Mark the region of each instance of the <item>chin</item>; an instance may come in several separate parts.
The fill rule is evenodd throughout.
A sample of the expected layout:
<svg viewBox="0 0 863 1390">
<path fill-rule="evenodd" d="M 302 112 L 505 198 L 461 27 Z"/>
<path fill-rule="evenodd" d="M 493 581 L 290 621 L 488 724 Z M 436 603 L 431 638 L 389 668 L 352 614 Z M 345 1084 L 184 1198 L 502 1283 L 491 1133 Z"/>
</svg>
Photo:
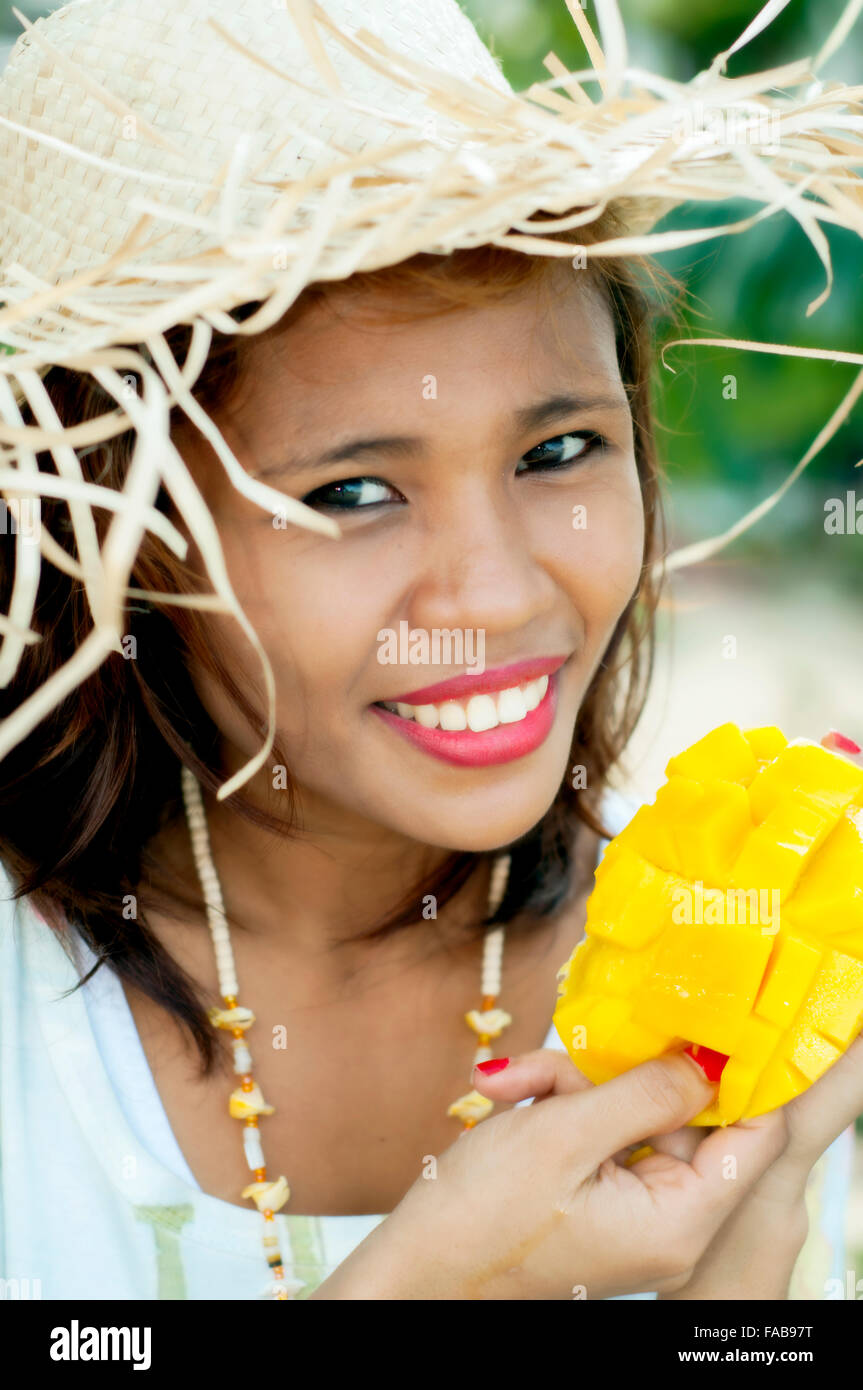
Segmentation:
<svg viewBox="0 0 863 1390">
<path fill-rule="evenodd" d="M 423 842 L 440 848 L 466 853 L 485 853 L 512 844 L 530 831 L 545 815 L 553 803 L 562 783 L 559 777 L 542 791 L 535 787 L 521 795 L 516 788 L 494 791 L 485 796 L 454 796 L 438 809 L 434 804 L 426 803 L 425 812 L 418 824 L 400 827 L 404 833 Z"/>
</svg>

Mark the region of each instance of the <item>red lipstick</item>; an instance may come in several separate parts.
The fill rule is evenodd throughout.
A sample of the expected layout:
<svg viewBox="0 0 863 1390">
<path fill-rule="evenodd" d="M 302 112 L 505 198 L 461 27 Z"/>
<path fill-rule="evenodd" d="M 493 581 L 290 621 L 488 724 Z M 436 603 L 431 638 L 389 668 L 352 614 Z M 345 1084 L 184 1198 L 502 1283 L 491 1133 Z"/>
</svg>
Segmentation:
<svg viewBox="0 0 863 1390">
<path fill-rule="evenodd" d="M 410 719 L 406 719 L 378 705 L 372 705 L 370 709 L 392 729 L 422 751 L 440 760 L 457 766 L 478 768 L 502 764 L 521 758 L 534 751 L 546 740 L 553 726 L 558 700 L 558 676 L 556 671 L 549 675 L 547 691 L 539 704 L 520 721 L 480 732 L 470 730 L 454 731 L 424 727 Z M 508 688 L 515 683 L 511 674 L 516 668 L 510 666 L 507 670 L 507 682 L 481 688 L 475 681 L 470 687 L 470 694 L 480 694 Z M 443 690 L 445 698 L 462 677 L 427 690 Z M 426 691 L 414 692 L 414 699 L 402 702 L 412 704 L 419 693 L 429 703 Z M 487 675 L 495 680 L 499 673 L 495 672 Z M 521 682 L 537 677 L 521 676 Z"/>
<path fill-rule="evenodd" d="M 479 694 L 492 693 L 517 686 L 546 675 L 551 676 L 568 660 L 566 656 L 551 657 L 528 659 L 503 667 L 494 668 L 479 674 L 468 673 L 397 696 L 387 697 L 389 703 L 402 703 L 416 706 L 432 703 L 437 704 L 449 699 L 456 700 Z"/>
</svg>

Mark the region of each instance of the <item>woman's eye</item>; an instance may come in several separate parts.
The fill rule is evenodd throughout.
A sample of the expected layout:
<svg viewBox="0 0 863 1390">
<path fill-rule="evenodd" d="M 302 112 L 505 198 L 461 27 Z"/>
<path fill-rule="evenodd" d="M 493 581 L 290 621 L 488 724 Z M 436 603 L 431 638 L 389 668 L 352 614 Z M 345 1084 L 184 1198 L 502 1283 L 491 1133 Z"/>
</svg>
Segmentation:
<svg viewBox="0 0 863 1390">
<path fill-rule="evenodd" d="M 395 488 L 380 479 L 373 477 L 358 477 L 331 483 L 318 488 L 304 496 L 301 500 L 307 505 L 314 507 L 324 507 L 345 510 L 353 510 L 404 499 Z"/>
<path fill-rule="evenodd" d="M 339 481 L 324 485 L 303 496 L 302 500 L 307 506 L 339 510 L 357 510 L 406 500 L 396 488 L 377 477 L 364 476 Z M 516 469 L 516 474 L 532 470 L 546 470 L 563 469 L 603 448 L 606 442 L 603 437 L 590 430 L 556 436 L 543 442 L 523 455 Z"/>
<path fill-rule="evenodd" d="M 603 437 L 591 430 L 557 436 L 543 442 L 523 455 L 516 470 L 518 474 L 531 468 L 548 469 L 564 468 L 577 460 L 581 460 L 603 447 L 606 442 Z"/>
</svg>

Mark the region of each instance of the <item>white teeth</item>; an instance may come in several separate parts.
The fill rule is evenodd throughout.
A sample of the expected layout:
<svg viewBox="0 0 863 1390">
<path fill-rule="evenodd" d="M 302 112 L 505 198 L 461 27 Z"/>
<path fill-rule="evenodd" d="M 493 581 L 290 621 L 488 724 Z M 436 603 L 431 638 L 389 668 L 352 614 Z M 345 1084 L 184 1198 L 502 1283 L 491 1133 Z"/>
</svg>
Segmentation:
<svg viewBox="0 0 863 1390">
<path fill-rule="evenodd" d="M 475 732 L 487 731 L 497 726 L 499 722 L 497 708 L 494 700 L 488 693 L 472 697 L 467 704 L 467 723 L 471 730 Z"/>
<path fill-rule="evenodd" d="M 464 731 L 467 727 L 467 720 L 465 708 L 455 701 L 448 701 L 439 706 L 439 715 L 440 727 L 446 731 Z"/>
<path fill-rule="evenodd" d="M 544 676 L 528 683 L 524 689 L 525 700 L 528 711 L 531 711 L 537 707 L 546 693 L 548 682 L 548 677 Z"/>
<path fill-rule="evenodd" d="M 516 688 L 500 692 L 497 698 L 498 721 L 503 724 L 519 722 L 524 718 L 527 712 L 527 706 L 522 689 Z"/>
<path fill-rule="evenodd" d="M 524 691 L 524 696 L 527 710 L 531 711 L 536 708 L 539 702 L 539 687 L 537 681 L 532 681 L 525 686 Z"/>
<path fill-rule="evenodd" d="M 547 675 L 521 685 L 497 692 L 473 696 L 465 702 L 450 700 L 437 704 L 427 704 L 416 707 L 402 702 L 381 702 L 388 708 L 406 719 L 412 719 L 423 727 L 455 732 L 469 729 L 474 732 L 482 732 L 495 728 L 499 724 L 511 724 L 519 722 L 538 706 L 547 693 L 549 680 Z"/>
</svg>

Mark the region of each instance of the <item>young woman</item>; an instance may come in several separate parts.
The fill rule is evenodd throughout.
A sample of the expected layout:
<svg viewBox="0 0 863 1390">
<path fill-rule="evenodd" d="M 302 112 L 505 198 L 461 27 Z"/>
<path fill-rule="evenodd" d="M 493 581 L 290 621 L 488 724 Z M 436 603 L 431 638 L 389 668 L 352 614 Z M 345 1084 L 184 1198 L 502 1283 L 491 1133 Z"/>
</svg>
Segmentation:
<svg viewBox="0 0 863 1390">
<path fill-rule="evenodd" d="M 685 1127 L 715 1089 L 687 1055 L 664 1056 L 597 1088 L 586 1084 L 550 1032 L 559 969 L 583 934 L 585 903 L 602 843 L 630 814 L 606 789 L 640 712 L 650 673 L 661 523 L 650 404 L 652 314 L 636 260 L 556 260 L 480 244 L 309 286 L 265 333 L 218 333 L 193 391 L 248 474 L 339 524 L 339 539 L 284 523 L 237 492 L 206 435 L 175 407 L 169 431 L 216 525 L 230 582 L 275 674 L 277 739 L 270 759 L 231 797 L 215 794 L 259 749 L 268 711 L 256 646 L 231 616 L 158 598 L 210 589 L 198 538 L 163 488 L 156 505 L 190 542 L 183 561 L 151 530 L 135 562 L 124 642 L 4 758 L 1 836 L 6 879 L 0 937 L 0 1257 L 5 1279 L 38 1281 L 46 1298 L 592 1299 L 653 1293 L 663 1297 L 784 1297 L 808 1228 L 804 1189 L 815 1164 L 863 1106 L 859 1043 L 798 1101 L 771 1115 L 707 1134 Z M 18 707 L 87 637 L 89 618 L 79 570 L 57 563 L 39 576 L 38 631 L 3 694 L 4 714 Z M 61 424 L 104 417 L 112 396 L 80 372 L 55 364 L 43 385 Z M 133 468 L 131 432 L 78 452 L 85 480 L 119 491 Z M 581 243 L 623 233 L 611 210 L 589 226 L 551 236 Z M 69 505 L 47 497 L 42 524 L 62 538 Z M 181 365 L 194 344 L 183 322 L 166 336 Z M 460 635 L 462 656 L 428 657 L 441 633 Z M 470 1072 L 479 1034 L 482 1055 L 506 1053 L 509 1064 Z M 629 1152 L 648 1138 L 657 1152 L 628 1167 Z M 239 326 L 258 308 L 254 299 L 234 314 Z"/>
</svg>

